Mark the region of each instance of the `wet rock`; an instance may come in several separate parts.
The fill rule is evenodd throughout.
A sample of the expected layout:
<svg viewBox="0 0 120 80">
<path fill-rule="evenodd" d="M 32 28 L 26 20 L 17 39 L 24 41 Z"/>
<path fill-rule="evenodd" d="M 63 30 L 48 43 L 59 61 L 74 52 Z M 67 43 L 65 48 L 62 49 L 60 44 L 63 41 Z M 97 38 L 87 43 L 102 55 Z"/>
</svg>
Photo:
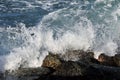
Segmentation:
<svg viewBox="0 0 120 80">
<path fill-rule="evenodd" d="M 74 50 L 72 51 L 68 51 L 63 55 L 61 55 L 62 58 L 67 61 L 82 61 L 89 64 L 90 63 L 99 63 L 99 61 L 94 58 L 94 53 L 89 51 L 85 51 L 87 52 L 80 50 Z"/>
<path fill-rule="evenodd" d="M 94 58 L 94 53 L 92 52 L 86 52 L 86 54 L 80 58 L 80 60 L 88 64 L 93 64 L 91 63 L 99 64 L 99 61 L 98 60 Z"/>
<path fill-rule="evenodd" d="M 42 67 L 38 68 L 20 68 L 20 69 L 9 73 L 9 70 L 8 72 L 7 70 L 5 76 L 7 77 L 2 80 L 120 80 L 120 67 L 106 66 L 100 64 L 90 60 L 89 59 L 94 59 L 93 54 L 92 52 L 86 52 L 80 53 L 78 54 L 78 51 L 71 51 L 72 55 L 74 55 L 74 53 L 79 55 L 79 59 L 74 61 L 69 59 L 70 60 L 63 60 L 65 59 L 61 57 L 61 55 L 49 53 L 43 61 Z M 107 56 L 103 54 L 101 54 L 101 58 L 100 56 L 99 61 L 103 61 L 111 59 L 114 61 L 115 60 L 117 61 L 119 59 L 118 54 L 115 58 Z M 71 54 L 69 56 L 73 57 L 71 55 Z M 66 55 L 65 57 L 67 57 Z M 86 54 L 83 54 L 84 53 Z M 87 60 L 88 59 L 88 62 Z M 108 63 L 107 64 L 108 66 Z"/>
<path fill-rule="evenodd" d="M 115 62 L 116 66 L 120 67 L 120 54 L 116 54 L 113 58 L 114 62 Z"/>
<path fill-rule="evenodd" d="M 97 61 L 94 57 L 94 53 L 92 52 L 86 52 L 79 50 L 74 50 L 72 51 L 68 51 L 64 54 L 59 54 L 49 53 L 49 55 L 47 55 L 45 59 L 43 61 L 42 67 L 50 67 L 54 69 L 56 69 L 60 66 L 63 65 L 63 61 L 65 62 L 74 61 L 80 62 L 78 61 L 82 62 L 81 61 L 88 64 L 93 63 L 99 63 L 98 60 Z"/>
<path fill-rule="evenodd" d="M 99 58 L 98 56 L 98 61 L 103 65 L 109 66 L 113 66 L 120 67 L 120 54 L 116 54 L 115 56 L 108 56 L 104 54 L 100 54 Z"/>
<path fill-rule="evenodd" d="M 46 63 L 48 64 L 44 64 L 44 62 L 43 62 L 44 66 L 45 67 L 49 67 L 54 69 L 53 73 L 50 74 L 46 76 L 39 77 L 39 79 L 37 80 L 75 80 L 73 79 L 80 80 L 78 79 L 83 80 L 108 80 L 106 79 L 113 80 L 120 80 L 120 79 L 119 75 L 120 76 L 119 72 L 120 74 L 120 68 L 114 67 L 106 66 L 99 64 L 97 64 L 93 63 L 89 64 L 83 61 L 82 59 L 77 61 L 67 61 L 60 58 L 59 55 L 56 55 L 50 54 L 44 59 L 48 59 L 43 61 L 49 61 L 47 62 L 49 63 L 45 62 Z M 55 63 L 53 64 L 49 64 L 50 62 Z M 57 64 L 57 67 L 56 65 L 54 66 L 52 65 Z M 57 63 L 58 61 L 59 63 L 59 64 Z M 49 57 L 51 58 L 48 58 Z"/>
<path fill-rule="evenodd" d="M 0 80 L 4 80 L 4 75 L 1 71 L 0 74 Z"/>
<path fill-rule="evenodd" d="M 76 62 L 72 61 L 63 61 L 62 63 L 56 70 L 52 75 L 66 76 L 81 76 L 85 74 L 85 69 L 89 67 L 84 65 L 85 64 L 80 64 Z"/>
<path fill-rule="evenodd" d="M 100 80 L 120 80 L 120 73 L 119 75 L 120 71 L 120 67 L 115 67 L 111 66 L 113 67 L 109 66 L 106 66 L 98 64 L 92 64 L 90 65 L 101 72 L 99 73 L 103 75 L 103 76 L 97 79 Z M 93 71 L 97 74 L 99 74 L 95 72 L 97 71 Z"/>
<path fill-rule="evenodd" d="M 112 56 L 108 56 L 103 53 L 99 55 L 98 60 L 100 63 L 100 64 L 108 66 L 117 66 L 114 60 L 114 56 L 110 57 Z M 117 59 L 117 58 L 116 57 L 116 59 Z"/>
<path fill-rule="evenodd" d="M 43 61 L 42 67 L 47 67 L 55 69 L 58 69 L 56 68 L 62 64 L 62 63 L 59 56 L 56 54 L 57 55 L 50 53 L 49 52 L 49 56 L 48 54 Z"/>
<path fill-rule="evenodd" d="M 74 68 L 71 67 L 74 65 L 74 64 L 74 62 L 72 66 L 69 65 L 70 67 L 62 69 L 64 68 L 61 69 L 60 67 L 61 70 L 58 70 L 53 73 L 49 75 L 40 77 L 37 79 L 35 80 L 102 80 L 98 78 L 103 77 L 103 74 L 101 77 L 101 74 L 99 70 L 97 70 L 94 68 L 86 67 L 88 68 L 84 67 L 87 69 L 76 68 L 78 67 Z M 100 74 L 96 74 L 96 72 L 98 73 Z M 72 64 L 71 61 L 70 64 Z M 95 73 L 92 72 L 95 71 Z M 82 72 L 84 73 L 81 73 Z"/>
<path fill-rule="evenodd" d="M 36 68 L 23 68 L 16 70 L 12 72 L 11 72 L 7 73 L 9 72 L 6 73 L 11 74 L 12 73 L 13 75 L 20 76 L 34 76 L 45 75 L 51 72 L 50 69 L 43 67 L 38 67 Z"/>
<path fill-rule="evenodd" d="M 88 74 L 92 74 L 91 70 L 92 72 L 92 69 L 95 69 L 93 68 L 91 68 L 91 66 L 87 64 L 82 61 L 78 60 L 80 61 L 66 61 L 60 58 L 59 55 L 50 54 L 48 55 L 47 55 L 43 62 L 42 68 L 43 67 L 47 67 L 55 69 L 54 70 L 54 72 L 50 75 L 52 75 L 56 76 L 54 75 L 59 76 L 83 76 Z"/>
<path fill-rule="evenodd" d="M 82 75 L 85 67 L 88 67 L 83 65 L 85 64 L 83 64 L 80 66 L 79 62 L 69 61 L 65 61 L 61 59 L 58 55 L 50 54 L 48 55 L 47 55 L 45 59 L 43 61 L 42 67 L 47 67 L 55 69 L 55 73 L 54 71 L 53 75 L 66 76 L 73 76 L 74 75 L 75 76 Z"/>
<path fill-rule="evenodd" d="M 77 61 L 85 55 L 85 52 L 81 50 L 71 50 L 73 51 L 69 50 L 67 52 L 60 56 L 65 60 L 68 61 Z"/>
<path fill-rule="evenodd" d="M 39 67 L 37 68 L 23 68 L 10 72 L 12 71 L 7 71 L 6 70 L 5 75 L 3 80 L 33 80 L 39 78 L 39 76 L 44 76 L 51 73 L 51 70 L 48 68 Z"/>
</svg>

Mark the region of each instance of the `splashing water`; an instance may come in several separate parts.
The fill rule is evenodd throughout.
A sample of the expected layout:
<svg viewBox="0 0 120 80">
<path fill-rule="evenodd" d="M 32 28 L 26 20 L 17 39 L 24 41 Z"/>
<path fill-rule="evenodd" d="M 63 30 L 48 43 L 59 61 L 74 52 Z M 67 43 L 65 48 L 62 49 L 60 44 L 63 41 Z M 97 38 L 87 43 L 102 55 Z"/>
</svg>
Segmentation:
<svg viewBox="0 0 120 80">
<path fill-rule="evenodd" d="M 17 8 L 19 14 L 25 16 L 29 15 L 28 17 L 20 18 L 15 18 L 20 15 L 13 16 L 13 21 L 18 21 L 17 23 L 15 22 L 15 26 L 9 24 L 10 26 L 8 27 L 4 26 L 6 27 L 1 26 L 0 29 L 0 70 L 14 70 L 23 67 L 40 67 L 44 58 L 48 53 L 49 51 L 55 53 L 63 53 L 67 50 L 83 50 L 85 51 L 90 50 L 94 52 L 95 52 L 96 59 L 101 52 L 111 56 L 116 54 L 120 50 L 116 50 L 119 48 L 120 40 L 119 42 L 120 31 L 119 33 L 120 27 L 119 25 L 120 21 L 119 19 L 120 15 L 119 13 L 120 9 L 120 1 L 118 0 L 92 0 L 94 1 L 86 0 L 87 1 L 79 0 L 71 0 L 73 1 L 65 0 L 50 0 L 52 1 L 46 0 L 28 0 L 20 0 L 22 1 L 15 0 L 11 0 L 11 2 L 15 2 L 18 7 L 11 7 L 9 11 L 15 11 L 15 13 Z M 39 15 L 35 15 L 34 14 L 35 18 L 32 18 L 30 13 L 33 11 L 34 12 L 38 14 L 39 14 L 39 10 L 38 7 L 42 9 L 47 12 L 43 14 L 40 13 L 41 18 Z M 12 16 L 10 15 L 4 15 L 6 16 L 1 15 L 0 17 L 3 17 L 7 16 L 9 17 L 6 17 L 9 22 L 10 23 L 11 23 L 10 19 L 7 18 Z M 4 5 L 0 6 L 0 8 L 3 13 L 3 7 L 7 8 L 4 4 L 8 2 L 3 2 Z M 22 9 L 20 3 L 27 4 L 22 7 Z M 28 25 L 32 22 L 32 20 L 34 25 L 30 26 Z M 33 21 L 37 19 L 39 20 L 39 22 L 38 23 Z M 5 19 L 1 18 L 0 22 L 5 21 L 3 20 Z M 8 22 L 4 22 L 7 26 Z M 31 12 L 28 10 L 32 10 Z M 13 14 L 12 12 L 10 13 Z"/>
</svg>

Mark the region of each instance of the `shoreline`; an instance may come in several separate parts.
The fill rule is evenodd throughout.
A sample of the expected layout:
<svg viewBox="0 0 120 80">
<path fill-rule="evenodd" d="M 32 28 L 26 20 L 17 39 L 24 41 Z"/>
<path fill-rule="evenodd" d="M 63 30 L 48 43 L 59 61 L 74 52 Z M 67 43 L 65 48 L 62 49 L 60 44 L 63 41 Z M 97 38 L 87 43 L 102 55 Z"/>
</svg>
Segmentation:
<svg viewBox="0 0 120 80">
<path fill-rule="evenodd" d="M 11 72 L 7 71 L 5 73 L 1 73 L 0 76 L 0 80 L 108 80 L 106 79 L 113 80 L 120 80 L 120 62 L 119 64 L 120 60 L 119 54 L 116 55 L 111 57 L 104 54 L 101 54 L 98 59 L 95 59 L 94 57 L 94 53 L 92 52 L 86 52 L 78 50 L 72 50 L 74 51 L 69 51 L 62 55 L 58 54 L 51 53 L 51 52 L 47 55 L 43 61 L 43 63 L 41 67 L 35 68 L 21 68 L 17 70 Z"/>
</svg>

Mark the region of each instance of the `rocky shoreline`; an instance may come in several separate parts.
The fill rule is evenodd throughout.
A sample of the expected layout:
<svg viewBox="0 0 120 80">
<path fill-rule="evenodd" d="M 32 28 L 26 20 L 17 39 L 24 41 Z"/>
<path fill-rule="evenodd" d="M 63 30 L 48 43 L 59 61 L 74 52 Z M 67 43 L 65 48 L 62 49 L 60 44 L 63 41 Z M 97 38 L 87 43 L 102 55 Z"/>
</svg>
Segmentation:
<svg viewBox="0 0 120 80">
<path fill-rule="evenodd" d="M 12 72 L 6 71 L 5 73 L 1 73 L 0 76 L 0 80 L 120 80 L 120 54 L 116 54 L 116 55 L 111 57 L 106 55 L 103 52 L 96 60 L 94 57 L 94 53 L 89 51 L 87 52 L 86 52 L 79 50 L 74 50 L 72 51 L 68 51 L 64 54 L 60 55 L 61 54 L 54 54 L 50 52 L 43 61 L 43 63 L 41 67 L 39 68 L 22 68 L 18 70 Z"/>
</svg>

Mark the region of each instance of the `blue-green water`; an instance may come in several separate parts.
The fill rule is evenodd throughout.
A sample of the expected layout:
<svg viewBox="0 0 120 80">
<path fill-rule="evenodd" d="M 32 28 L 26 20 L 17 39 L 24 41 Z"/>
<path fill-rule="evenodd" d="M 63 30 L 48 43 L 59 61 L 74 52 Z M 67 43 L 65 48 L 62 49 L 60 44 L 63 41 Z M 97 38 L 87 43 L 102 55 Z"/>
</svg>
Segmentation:
<svg viewBox="0 0 120 80">
<path fill-rule="evenodd" d="M 57 53 L 63 53 L 67 50 L 71 49 L 72 50 L 90 50 L 95 52 L 96 59 L 98 55 L 102 52 L 106 54 L 111 56 L 117 54 L 120 43 L 119 38 L 120 40 L 120 0 L 0 0 L 0 56 L 0 68 L 1 70 L 8 69 L 12 70 L 16 69 L 20 67 L 20 65 L 25 65 L 22 67 L 36 67 L 41 66 L 42 62 L 42 61 L 49 51 Z"/>
</svg>

